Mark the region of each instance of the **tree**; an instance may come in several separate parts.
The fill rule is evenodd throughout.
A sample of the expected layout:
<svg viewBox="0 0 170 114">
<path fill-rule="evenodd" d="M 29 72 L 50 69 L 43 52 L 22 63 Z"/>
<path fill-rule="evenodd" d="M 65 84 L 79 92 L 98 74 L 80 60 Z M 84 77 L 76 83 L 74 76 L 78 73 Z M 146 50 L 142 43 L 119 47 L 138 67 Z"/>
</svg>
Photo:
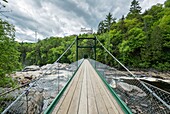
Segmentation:
<svg viewBox="0 0 170 114">
<path fill-rule="evenodd" d="M 112 23 L 115 23 L 116 18 L 113 18 L 111 13 L 109 12 L 108 16 L 107 14 L 106 17 L 106 18 L 104 22 L 105 22 L 105 26 L 107 30 L 107 31 L 111 31 L 110 30 Z"/>
<path fill-rule="evenodd" d="M 5 74 L 10 73 L 15 70 L 19 68 L 20 67 L 19 58 L 19 54 L 20 54 L 17 49 L 17 45 L 19 44 L 14 41 L 15 31 L 14 26 L 9 24 L 9 23 L 0 19 L 0 77 L 5 77 Z"/>
<path fill-rule="evenodd" d="M 167 62 L 168 62 L 170 66 L 170 16 L 168 15 L 164 15 L 164 16 L 160 21 L 159 27 L 160 27 L 162 31 L 161 30 L 162 38 L 161 40 L 162 44 L 162 49 L 161 54 L 162 52 L 163 56 L 161 60 L 162 60 L 162 63 Z"/>
<path fill-rule="evenodd" d="M 116 23 L 116 18 L 113 18 L 111 12 L 110 14 L 110 11 L 108 15 L 106 15 L 106 19 L 105 20 L 100 22 L 98 26 L 98 34 L 101 34 L 107 32 L 105 31 L 110 31 L 111 29 L 112 24 L 115 23 Z"/>
<path fill-rule="evenodd" d="M 161 18 L 162 18 L 164 14 L 163 13 L 163 5 L 161 4 L 157 4 L 153 6 L 152 5 L 151 9 L 145 11 L 143 15 L 144 16 L 148 15 L 152 16 L 152 21 L 153 23 L 157 21 Z"/>
<path fill-rule="evenodd" d="M 165 5 L 166 8 L 170 8 L 170 0 L 166 0 Z"/>
<path fill-rule="evenodd" d="M 130 13 L 141 13 L 141 7 L 139 6 L 139 2 L 137 0 L 133 0 L 131 3 Z"/>
<path fill-rule="evenodd" d="M 123 63 L 127 63 L 127 65 L 136 66 L 134 67 L 138 66 L 138 65 L 140 61 L 140 57 L 141 49 L 145 43 L 145 35 L 142 29 L 138 28 L 134 28 L 136 27 L 132 28 L 132 29 L 128 31 L 129 37 L 127 40 L 123 40 L 121 44 L 119 46 L 119 51 L 122 55 L 122 60 L 125 62 Z"/>
<path fill-rule="evenodd" d="M 140 14 L 142 9 L 140 6 L 138 1 L 137 0 L 133 0 L 131 3 L 130 11 L 127 16 L 128 19 L 139 18 L 140 18 Z"/>
<path fill-rule="evenodd" d="M 98 26 L 98 34 L 101 34 L 105 32 L 105 26 L 104 21 L 101 21 Z"/>
</svg>

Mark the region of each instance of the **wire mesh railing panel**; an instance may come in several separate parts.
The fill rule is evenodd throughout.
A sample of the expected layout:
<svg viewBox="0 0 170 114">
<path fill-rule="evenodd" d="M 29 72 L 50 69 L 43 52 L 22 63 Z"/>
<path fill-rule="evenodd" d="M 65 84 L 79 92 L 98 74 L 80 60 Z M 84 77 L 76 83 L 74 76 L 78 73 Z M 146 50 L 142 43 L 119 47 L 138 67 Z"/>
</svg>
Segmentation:
<svg viewBox="0 0 170 114">
<path fill-rule="evenodd" d="M 156 87 L 152 85 L 145 82 L 145 83 L 147 86 L 148 87 L 162 99 L 169 105 L 170 105 L 170 93 L 166 91 Z"/>
<path fill-rule="evenodd" d="M 99 62 L 89 59 L 90 62 L 97 71 L 104 77 L 107 82 L 113 89 L 118 95 L 127 105 L 130 109 L 131 109 L 132 113 L 137 114 L 141 113 L 144 114 L 168 114 L 170 113 L 170 109 L 168 108 L 170 100 L 170 93 L 167 92 L 152 85 L 146 83 L 140 80 L 136 77 L 136 78 L 132 76 L 129 72 L 124 71 L 120 71 L 115 68 L 111 67 L 108 66 Z M 159 99 L 153 95 L 155 95 L 157 96 L 161 99 Z M 165 104 L 161 102 L 162 99 L 164 103 L 165 101 Z M 167 104 L 168 106 L 164 105 Z"/>
<path fill-rule="evenodd" d="M 42 73 L 45 73 L 43 77 L 42 77 L 35 83 L 33 82 L 28 85 L 32 88 L 30 88 L 19 90 L 22 91 L 24 90 L 24 93 L 22 93 L 21 97 L 14 102 L 14 106 L 13 104 L 5 113 L 12 114 L 30 114 L 34 113 L 36 114 L 43 113 L 51 103 L 60 91 L 66 84 L 71 77 L 72 77 L 74 73 L 82 62 L 84 60 L 82 59 L 78 61 L 71 64 L 67 64 L 55 63 L 50 65 L 46 65 L 51 68 L 47 71 L 45 70 L 49 68 L 46 68 L 46 66 L 43 66 L 42 71 Z M 15 99 L 11 100 L 14 101 L 14 100 Z M 33 86 L 31 85 L 34 84 Z"/>
</svg>

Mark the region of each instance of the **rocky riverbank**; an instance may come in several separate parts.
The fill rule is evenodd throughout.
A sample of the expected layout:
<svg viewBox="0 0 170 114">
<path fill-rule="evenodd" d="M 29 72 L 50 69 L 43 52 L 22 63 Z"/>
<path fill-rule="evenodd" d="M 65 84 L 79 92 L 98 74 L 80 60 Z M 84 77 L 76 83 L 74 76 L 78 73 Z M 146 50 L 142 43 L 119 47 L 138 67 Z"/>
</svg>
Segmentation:
<svg viewBox="0 0 170 114">
<path fill-rule="evenodd" d="M 27 88 L 30 86 L 32 86 L 32 88 L 27 91 L 26 94 L 21 97 L 18 101 L 8 112 L 9 113 L 14 113 L 12 112 L 21 113 L 27 113 L 27 110 L 30 114 L 37 113 L 42 113 L 49 105 L 57 95 L 58 93 L 66 83 L 68 80 L 72 75 L 72 74 L 76 68 L 74 65 L 62 64 L 58 63 L 60 64 L 48 64 L 44 66 L 41 67 L 37 66 L 34 65 L 25 67 L 22 71 L 11 74 L 11 77 L 18 81 L 20 85 L 23 85 L 27 83 L 31 83 L 25 87 L 19 89 L 12 92 L 11 92 L 5 96 L 3 96 L 4 98 L 9 96 L 13 98 L 12 100 L 16 99 L 20 93 L 21 94 Z M 0 91 L 2 92 L 7 91 L 10 89 L 8 88 L 1 88 Z M 35 84 L 33 86 L 31 85 L 35 82 L 32 80 L 37 80 Z M 12 102 L 10 101 L 11 102 L 6 102 L 6 105 L 8 105 Z"/>
<path fill-rule="evenodd" d="M 33 84 L 35 82 L 31 82 L 34 80 L 39 79 L 35 85 L 27 92 L 27 94 L 20 98 L 16 105 L 10 109 L 11 110 L 7 113 L 13 113 L 14 111 L 17 113 L 27 113 L 27 111 L 30 113 L 42 113 L 49 105 L 57 95 L 59 91 L 66 83 L 72 75 L 76 68 L 77 68 L 74 64 L 70 65 L 66 64 L 62 64 L 58 63 L 60 64 L 53 64 L 55 65 L 49 64 L 45 65 L 41 67 L 33 65 L 25 67 L 22 71 L 11 74 L 12 77 L 19 82 L 20 85 L 23 85 L 27 83 L 31 83 L 29 85 L 25 87 L 18 90 L 16 90 L 10 93 L 11 100 L 13 100 L 27 88 Z M 170 73 L 166 73 L 146 71 L 132 71 L 132 73 L 136 75 L 139 79 L 151 82 L 157 82 L 161 81 L 166 83 L 170 83 Z M 109 70 L 105 72 L 105 75 L 110 76 L 115 79 L 120 79 L 118 80 L 125 79 L 130 79 L 130 77 L 126 77 L 126 76 L 121 74 L 126 74 L 128 73 L 122 70 L 120 74 Z M 122 89 L 122 91 L 127 91 L 128 87 L 126 83 L 120 83 L 120 85 Z M 10 89 L 8 88 L 0 88 L 0 92 L 8 91 Z M 9 102 L 5 105 L 7 105 L 12 102 Z M 132 90 L 128 90 L 128 92 L 130 91 Z M 139 90 L 138 88 L 135 89 Z M 145 96 L 144 94 L 141 95 Z"/>
</svg>

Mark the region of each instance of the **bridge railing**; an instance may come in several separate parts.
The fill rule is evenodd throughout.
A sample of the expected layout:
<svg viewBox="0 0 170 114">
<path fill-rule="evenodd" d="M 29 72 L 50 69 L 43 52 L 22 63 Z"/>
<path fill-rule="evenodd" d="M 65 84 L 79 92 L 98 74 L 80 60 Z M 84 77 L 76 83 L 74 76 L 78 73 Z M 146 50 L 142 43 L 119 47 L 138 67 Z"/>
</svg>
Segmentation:
<svg viewBox="0 0 170 114">
<path fill-rule="evenodd" d="M 141 78 L 131 76 L 127 71 L 120 71 L 115 68 L 111 67 L 101 63 L 91 59 L 90 58 L 90 62 L 103 77 L 107 82 L 113 89 L 118 95 L 127 105 L 131 110 L 133 113 L 154 114 L 152 113 L 159 114 L 166 114 L 170 113 L 170 112 L 169 108 L 160 101 L 161 98 L 167 105 L 170 105 L 170 93 L 158 88 L 154 86 L 144 82 L 139 79 Z M 149 93 L 151 92 L 140 82 L 143 82 L 147 87 L 151 89 L 153 93 Z M 158 99 L 152 94 L 157 94 L 155 95 L 159 96 L 160 99 L 159 99 Z"/>
<path fill-rule="evenodd" d="M 119 71 L 118 69 L 114 68 L 93 60 L 89 60 L 94 67 L 95 67 L 97 71 L 101 73 L 105 79 L 116 92 L 120 98 L 124 101 L 134 114 L 135 113 L 143 113 L 150 114 L 154 113 L 159 114 L 169 114 L 170 112 L 170 93 L 151 85 L 142 81 L 139 77 L 135 75 L 126 67 L 115 57 L 107 50 L 101 42 L 97 39 L 98 43 L 103 47 L 104 51 L 106 51 L 113 59 L 113 61 L 115 61 L 122 67 L 123 71 Z"/>
<path fill-rule="evenodd" d="M 14 113 L 19 114 L 23 114 L 36 113 L 36 114 L 44 112 L 54 99 L 67 82 L 71 77 L 81 63 L 83 59 L 80 60 L 71 64 L 66 64 L 56 63 L 47 65 L 45 65 L 49 67 L 52 66 L 48 71 L 45 71 L 45 73 L 43 77 L 41 78 L 34 84 L 34 82 L 30 83 L 29 85 L 30 87 L 33 83 L 34 85 L 29 89 L 28 88 L 24 90 L 24 88 L 20 90 L 16 90 L 19 91 L 25 91 L 23 95 L 16 100 L 16 102 L 4 113 L 9 113 L 13 114 Z M 16 91 L 13 91 L 14 94 Z M 44 69 L 46 69 L 45 67 Z"/>
<path fill-rule="evenodd" d="M 73 42 L 59 58 L 52 64 L 48 64 L 44 66 L 41 67 L 39 76 L 28 84 L 22 88 L 18 89 L 17 89 L 6 94 L 3 94 L 2 97 L 5 98 L 5 97 L 9 98 L 9 94 L 11 96 L 11 100 L 10 102 L 6 102 L 4 103 L 8 103 L 2 113 L 3 114 L 25 114 L 34 113 L 36 114 L 43 113 L 52 102 L 60 91 L 65 85 L 73 75 L 73 74 L 78 68 L 81 63 L 82 63 L 83 59 L 82 59 L 71 64 L 60 63 L 60 62 L 63 57 L 66 58 L 67 58 L 65 52 L 66 54 L 71 47 L 72 47 L 75 42 L 75 39 Z"/>
</svg>

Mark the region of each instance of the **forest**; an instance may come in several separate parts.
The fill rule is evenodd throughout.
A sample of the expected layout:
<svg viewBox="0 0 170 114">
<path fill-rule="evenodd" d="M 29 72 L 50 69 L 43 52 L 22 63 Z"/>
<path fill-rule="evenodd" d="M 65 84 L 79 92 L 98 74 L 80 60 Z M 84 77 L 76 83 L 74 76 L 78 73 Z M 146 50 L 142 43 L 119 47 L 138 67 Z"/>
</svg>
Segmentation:
<svg viewBox="0 0 170 114">
<path fill-rule="evenodd" d="M 160 71 L 170 71 L 170 0 L 168 0 L 163 4 L 158 4 L 153 6 L 149 9 L 141 13 L 142 9 L 138 1 L 137 0 L 133 0 L 130 7 L 129 12 L 125 17 L 123 14 L 122 18 L 118 19 L 114 18 L 110 11 L 106 16 L 105 19 L 101 21 L 98 25 L 98 29 L 96 33 L 90 35 L 88 34 L 81 34 L 77 37 L 92 37 L 96 36 L 113 55 L 118 59 L 126 66 L 133 69 L 154 69 Z M 5 75 L 17 70 L 20 70 L 24 67 L 28 65 L 37 65 L 41 66 L 47 64 L 53 63 L 66 49 L 74 40 L 76 37 L 75 35 L 69 36 L 62 38 L 56 36 L 52 36 L 43 40 L 39 40 L 37 43 L 15 42 L 15 27 L 2 19 L 0 19 L 0 77 L 5 79 Z M 117 63 L 101 48 L 97 48 L 97 61 L 100 61 L 111 66 L 119 67 Z M 64 63 L 70 63 L 76 61 L 76 48 L 74 45 L 71 49 L 59 62 Z M 79 52 L 79 60 L 86 54 L 91 58 L 93 58 L 93 50 L 87 49 L 81 49 Z M 92 45 L 92 42 L 88 40 L 84 40 L 80 45 Z M 5 0 L 2 2 L 6 2 Z"/>
</svg>

